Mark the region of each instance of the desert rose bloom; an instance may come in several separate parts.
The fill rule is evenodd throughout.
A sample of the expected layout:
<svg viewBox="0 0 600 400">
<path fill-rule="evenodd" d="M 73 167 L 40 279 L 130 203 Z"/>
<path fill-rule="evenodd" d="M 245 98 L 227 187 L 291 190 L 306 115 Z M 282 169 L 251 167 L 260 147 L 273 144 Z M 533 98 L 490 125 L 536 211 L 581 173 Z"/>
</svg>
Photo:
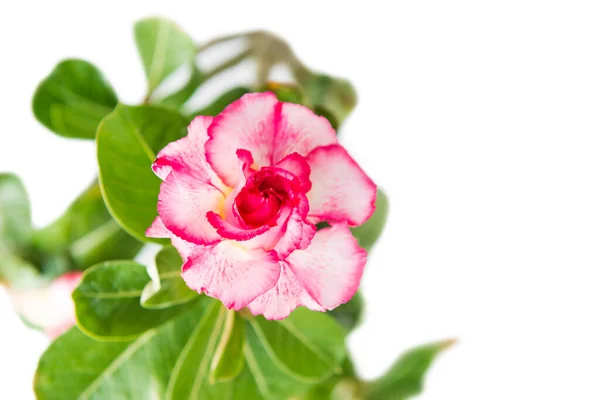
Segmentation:
<svg viewBox="0 0 600 400">
<path fill-rule="evenodd" d="M 52 281 L 49 285 L 40 288 L 25 290 L 10 290 L 10 295 L 14 305 L 18 312 L 29 322 L 43 329 L 48 336 L 53 339 L 59 336 L 73 326 L 76 322 L 74 303 L 71 296 L 73 291 L 79 283 L 82 273 L 78 271 L 66 273 Z"/>
<path fill-rule="evenodd" d="M 366 221 L 374 211 L 376 186 L 338 142 L 335 132 L 327 120 L 301 105 L 279 102 L 272 93 L 246 94 L 214 118 L 201 116 L 191 121 L 187 136 L 168 145 L 158 153 L 152 169 L 163 181 L 158 199 L 158 216 L 146 233 L 150 237 L 169 237 L 183 258 L 182 277 L 190 288 L 221 300 L 226 307 L 237 310 L 247 307 L 255 315 L 261 314 L 270 319 L 285 319 L 298 305 L 320 311 L 330 310 L 350 300 L 358 288 L 367 255 L 357 244 L 349 229 Z M 315 223 L 326 221 L 332 226 L 317 231 Z"/>
</svg>

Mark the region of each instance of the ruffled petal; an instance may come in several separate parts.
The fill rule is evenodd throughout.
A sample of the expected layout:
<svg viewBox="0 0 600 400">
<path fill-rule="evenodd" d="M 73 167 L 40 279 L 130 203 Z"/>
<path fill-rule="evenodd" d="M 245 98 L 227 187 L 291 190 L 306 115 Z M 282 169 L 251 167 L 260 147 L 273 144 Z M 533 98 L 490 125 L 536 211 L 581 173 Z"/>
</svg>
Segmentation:
<svg viewBox="0 0 600 400">
<path fill-rule="evenodd" d="M 311 170 L 309 165 L 305 158 L 297 153 L 291 153 L 286 156 L 275 164 L 274 167 L 280 168 L 288 171 L 295 175 L 299 180 L 301 182 L 301 186 L 304 193 L 308 192 L 311 188 L 310 175 Z"/>
<path fill-rule="evenodd" d="M 301 284 L 299 280 L 290 267 L 286 262 L 281 262 L 281 273 L 277 284 L 271 289 L 264 294 L 258 297 L 248 305 L 249 310 L 255 315 L 263 314 L 266 319 L 279 320 L 287 317 L 295 309 L 299 306 L 304 306 L 315 311 L 325 311 L 325 309 L 318 304 Z"/>
<path fill-rule="evenodd" d="M 188 128 L 188 135 L 176 141 L 170 143 L 158 153 L 157 157 L 152 166 L 153 169 L 157 176 L 164 180 L 172 170 L 183 172 L 187 174 L 193 175 L 195 179 L 199 180 L 223 190 L 225 187 L 221 180 L 206 159 L 204 147 L 208 138 L 207 129 L 211 123 L 213 118 L 205 116 L 200 116 L 193 119 Z"/>
<path fill-rule="evenodd" d="M 289 154 L 294 153 L 298 153 L 303 156 L 307 156 L 314 148 L 338 143 L 335 131 L 327 119 L 316 115 L 313 111 L 306 107 L 301 105 L 290 103 L 283 103 L 281 107 L 279 117 L 276 121 L 277 125 L 276 138 L 274 145 L 272 158 L 273 162 L 277 162 Z"/>
<path fill-rule="evenodd" d="M 207 244 L 214 243 L 219 240 L 220 236 L 209 222 L 206 216 L 209 211 L 221 211 L 225 197 L 220 190 L 213 186 L 197 179 L 192 175 L 173 170 L 162 184 L 158 198 L 158 213 L 166 228 L 174 234 L 187 241 L 198 244 Z"/>
<path fill-rule="evenodd" d="M 286 260 L 301 284 L 315 301 L 325 309 L 330 310 L 350 300 L 357 291 L 366 261 L 366 252 L 359 247 L 346 224 L 334 224 L 329 228 L 324 228 L 317 231 L 309 246 L 305 249 L 292 252 Z"/>
<path fill-rule="evenodd" d="M 171 233 L 164 224 L 158 215 L 144 234 L 148 237 L 155 238 L 169 238 L 173 235 Z"/>
<path fill-rule="evenodd" d="M 224 220 L 220 216 L 213 212 L 207 212 L 207 218 L 209 222 L 223 238 L 239 241 L 244 241 L 249 240 L 265 232 L 271 228 L 267 225 L 252 229 L 246 229 L 238 227 Z"/>
<path fill-rule="evenodd" d="M 316 226 L 311 223 L 304 220 L 297 209 L 294 209 L 291 214 L 282 230 L 281 237 L 277 243 L 273 248 L 277 253 L 280 259 L 284 259 L 295 250 L 304 249 L 309 245 L 311 240 L 314 236 L 316 231 Z"/>
<path fill-rule="evenodd" d="M 270 289 L 276 284 L 280 274 L 280 267 L 275 253 L 257 249 L 253 250 L 245 248 L 236 242 L 226 240 L 212 246 L 197 246 L 182 268 L 182 276 L 188 286 L 199 293 L 203 292 L 222 301 L 227 308 L 238 310 L 246 306 L 257 297 Z"/>
<path fill-rule="evenodd" d="M 272 164 L 271 159 L 275 130 L 275 121 L 276 109 L 279 103 L 275 95 L 268 92 L 262 93 L 247 94 L 225 108 L 213 121 L 208 130 L 209 139 L 205 146 L 207 160 L 225 183 L 231 187 L 236 186 L 239 178 L 239 165 L 236 153 L 238 149 L 245 149 L 252 153 L 255 164 L 260 167 Z"/>
<path fill-rule="evenodd" d="M 311 169 L 310 179 L 312 183 L 312 189 L 307 195 L 310 205 L 309 216 L 313 222 L 325 221 L 334 222 L 347 222 L 352 226 L 356 226 L 365 222 L 372 214 L 375 208 L 376 186 L 373 182 L 355 162 L 343 147 L 336 145 L 317 148 L 306 157 Z"/>
</svg>

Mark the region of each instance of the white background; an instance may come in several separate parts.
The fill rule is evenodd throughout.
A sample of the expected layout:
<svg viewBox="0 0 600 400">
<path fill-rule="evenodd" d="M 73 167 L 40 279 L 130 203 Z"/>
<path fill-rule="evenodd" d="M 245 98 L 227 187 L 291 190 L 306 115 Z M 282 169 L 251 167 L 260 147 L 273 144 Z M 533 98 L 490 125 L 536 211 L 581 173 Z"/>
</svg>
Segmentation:
<svg viewBox="0 0 600 400">
<path fill-rule="evenodd" d="M 600 399 L 600 343 L 600 290 L 600 11 L 592 1 L 385 1 L 337 2 L 331 1 L 123 2 L 1 2 L 0 9 L 0 170 L 11 170 L 22 176 L 32 199 L 34 223 L 39 226 L 53 220 L 93 177 L 96 169 L 93 144 L 59 138 L 36 123 L 30 111 L 30 99 L 37 83 L 64 57 L 80 57 L 92 61 L 103 71 L 124 102 L 137 103 L 144 95 L 145 81 L 131 34 L 133 20 L 150 15 L 169 15 L 198 40 L 251 28 L 267 28 L 289 39 L 301 59 L 315 69 L 351 79 L 361 96 L 357 109 L 343 127 L 342 142 L 391 199 L 391 213 L 385 234 L 372 254 L 362 285 L 369 307 L 364 325 L 349 339 L 360 373 L 369 379 L 384 371 L 399 353 L 412 345 L 455 336 L 460 343 L 441 357 L 430 372 L 422 400 L 471 399 Z M 46 341 L 41 335 L 25 328 L 15 317 L 3 292 L 0 296 L 0 399 L 31 398 L 30 380 Z"/>
</svg>

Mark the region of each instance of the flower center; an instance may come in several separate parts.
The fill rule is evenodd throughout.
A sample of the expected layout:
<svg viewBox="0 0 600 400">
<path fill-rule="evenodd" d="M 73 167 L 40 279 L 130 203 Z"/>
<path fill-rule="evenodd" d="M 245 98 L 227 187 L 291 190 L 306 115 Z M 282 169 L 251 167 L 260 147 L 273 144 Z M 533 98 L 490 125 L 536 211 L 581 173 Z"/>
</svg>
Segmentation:
<svg viewBox="0 0 600 400">
<path fill-rule="evenodd" d="M 238 194 L 235 199 L 235 203 L 239 214 L 245 223 L 249 226 L 253 228 L 259 227 L 265 225 L 276 226 L 277 220 L 281 207 L 286 204 L 289 198 L 289 181 L 285 178 L 271 171 L 267 168 L 257 172 L 249 178 L 245 186 Z"/>
</svg>

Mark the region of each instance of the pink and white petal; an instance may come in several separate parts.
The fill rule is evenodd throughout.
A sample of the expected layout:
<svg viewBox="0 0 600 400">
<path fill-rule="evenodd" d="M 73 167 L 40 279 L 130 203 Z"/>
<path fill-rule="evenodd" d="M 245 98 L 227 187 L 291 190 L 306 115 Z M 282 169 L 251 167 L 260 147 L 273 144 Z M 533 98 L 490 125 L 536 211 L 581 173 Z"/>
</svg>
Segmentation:
<svg viewBox="0 0 600 400">
<path fill-rule="evenodd" d="M 331 145 L 313 150 L 307 157 L 311 170 L 312 189 L 307 195 L 310 205 L 309 218 L 314 222 L 324 221 L 335 222 L 347 222 L 352 226 L 356 226 L 365 222 L 374 213 L 376 194 L 376 186 L 351 157 L 344 148 L 338 145 Z"/>
<path fill-rule="evenodd" d="M 311 240 L 314 236 L 316 231 L 316 226 L 309 222 L 303 220 L 297 209 L 294 209 L 283 228 L 281 237 L 277 243 L 273 248 L 277 253 L 281 260 L 285 259 L 290 254 L 294 251 L 300 249 L 304 249 L 309 245 Z"/>
<path fill-rule="evenodd" d="M 238 227 L 225 220 L 212 211 L 207 213 L 207 218 L 209 222 L 216 230 L 219 235 L 224 238 L 239 241 L 246 241 L 266 232 L 271 228 L 267 225 L 252 229 L 246 229 Z"/>
<path fill-rule="evenodd" d="M 205 143 L 208 138 L 207 129 L 213 118 L 204 116 L 194 118 L 188 127 L 188 135 L 180 139 L 169 144 L 158 153 L 157 157 L 152 166 L 153 170 L 163 181 L 173 169 L 185 172 L 192 175 L 197 179 L 213 185 L 222 191 L 226 188 L 209 163 L 207 162 L 204 149 Z"/>
<path fill-rule="evenodd" d="M 161 220 L 160 216 L 157 216 L 152 223 L 150 227 L 146 229 L 145 236 L 153 238 L 169 238 L 173 235 L 171 233 Z"/>
<path fill-rule="evenodd" d="M 209 222 L 206 216 L 207 212 L 212 211 L 220 212 L 225 198 L 222 192 L 214 187 L 185 173 L 173 170 L 162 184 L 159 192 L 157 209 L 160 217 L 167 229 L 177 236 L 189 242 L 200 244 L 210 244 L 219 240 L 220 236 Z"/>
<path fill-rule="evenodd" d="M 283 103 L 276 123 L 277 129 L 272 158 L 272 162 L 277 162 L 289 154 L 296 152 L 303 156 L 305 156 L 317 147 L 334 144 L 338 144 L 338 142 L 335 131 L 327 119 L 317 115 L 311 110 L 301 105 L 290 103 Z"/>
<path fill-rule="evenodd" d="M 188 286 L 199 293 L 203 292 L 222 301 L 227 308 L 238 310 L 245 307 L 257 297 L 271 289 L 278 281 L 280 274 L 280 267 L 275 253 L 257 249 L 248 249 L 234 241 L 225 240 L 215 245 L 209 246 L 198 246 L 182 268 L 182 277 Z"/>
<path fill-rule="evenodd" d="M 194 250 L 198 245 L 188 242 L 174 235 L 171 238 L 171 242 L 182 258 L 184 264 L 192 254 Z"/>
<path fill-rule="evenodd" d="M 314 300 L 324 308 L 330 310 L 350 300 L 358 289 L 366 261 L 366 252 L 359 247 L 346 224 L 335 224 L 328 228 L 318 230 L 307 249 L 295 251 L 288 256 L 287 261 L 302 285 Z"/>
<path fill-rule="evenodd" d="M 302 185 L 302 188 L 305 193 L 309 191 L 311 187 L 310 176 L 311 171 L 307 161 L 304 157 L 297 153 L 291 153 L 286 156 L 275 164 L 274 163 L 274 167 L 280 168 L 288 171 L 295 175 L 300 181 Z"/>
<path fill-rule="evenodd" d="M 247 306 L 253 315 L 263 314 L 265 318 L 273 320 L 278 320 L 286 318 L 295 309 L 299 306 L 304 306 L 315 311 L 326 311 L 323 307 L 315 301 L 299 281 L 291 267 L 285 262 L 281 262 L 281 274 L 277 283 L 274 287 L 262 295 L 258 297 Z"/>
<path fill-rule="evenodd" d="M 237 149 L 244 149 L 251 152 L 257 167 L 272 165 L 272 150 L 275 132 L 275 117 L 279 102 L 274 94 L 266 92 L 246 94 L 225 108 L 213 121 L 208 130 L 209 139 L 205 146 L 207 160 L 225 183 L 231 187 L 236 186 L 239 178 L 239 165 L 236 153 Z"/>
</svg>

